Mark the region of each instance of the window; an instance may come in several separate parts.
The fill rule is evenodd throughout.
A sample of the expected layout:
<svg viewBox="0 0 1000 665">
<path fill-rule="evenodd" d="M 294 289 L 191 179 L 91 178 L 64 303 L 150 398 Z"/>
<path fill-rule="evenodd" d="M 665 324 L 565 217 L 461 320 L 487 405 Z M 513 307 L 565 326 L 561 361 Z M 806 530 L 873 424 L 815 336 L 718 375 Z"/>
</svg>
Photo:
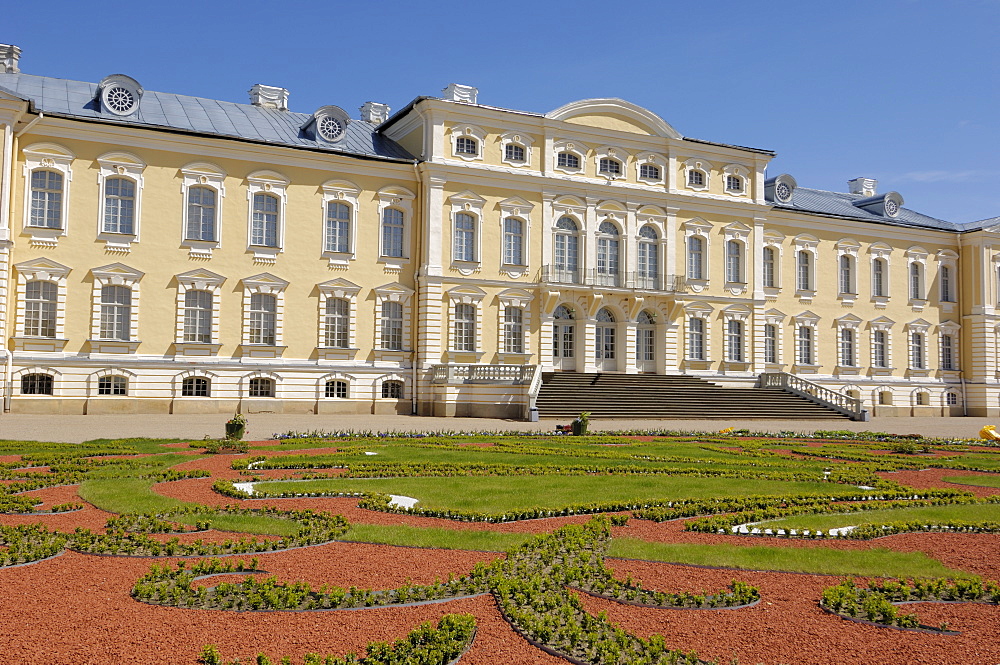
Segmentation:
<svg viewBox="0 0 1000 665">
<path fill-rule="evenodd" d="M 915 404 L 918 406 L 924 406 L 928 405 L 929 401 L 929 397 L 928 393 L 924 392 L 919 392 L 915 394 Z"/>
<path fill-rule="evenodd" d="M 105 180 L 105 200 L 103 232 L 108 233 L 132 234 L 134 230 L 136 194 L 134 181 L 121 177 L 116 177 Z"/>
<path fill-rule="evenodd" d="M 509 161 L 524 162 L 525 160 L 525 147 L 515 144 L 507 144 L 505 147 L 505 159 Z"/>
<path fill-rule="evenodd" d="M 599 161 L 599 174 L 614 177 L 620 177 L 622 174 L 622 163 L 616 159 L 610 158 L 601 158 Z"/>
<path fill-rule="evenodd" d="M 125 376 L 110 376 L 100 377 L 98 381 L 98 395 L 125 396 L 127 393 L 128 382 Z"/>
<path fill-rule="evenodd" d="M 777 364 L 777 326 L 772 324 L 766 324 L 764 327 L 764 362 L 768 364 Z"/>
<path fill-rule="evenodd" d="M 923 290 L 922 267 L 919 262 L 914 261 L 910 263 L 909 277 L 910 291 L 910 300 L 923 300 Z"/>
<path fill-rule="evenodd" d="M 101 288 L 100 321 L 100 339 L 130 340 L 131 304 L 132 290 L 127 286 L 105 286 Z"/>
<path fill-rule="evenodd" d="M 45 281 L 31 281 L 26 284 L 25 299 L 24 330 L 24 336 L 55 338 L 56 332 L 57 284 L 53 282 Z"/>
<path fill-rule="evenodd" d="M 524 354 L 524 347 L 523 311 L 520 307 L 507 306 L 504 310 L 503 343 L 504 353 Z"/>
<path fill-rule="evenodd" d="M 638 253 L 638 288 L 659 288 L 658 278 L 659 274 L 658 249 L 658 238 L 656 230 L 652 227 L 647 225 L 642 227 L 639 232 Z"/>
<path fill-rule="evenodd" d="M 454 308 L 454 334 L 453 349 L 457 351 L 464 351 L 473 352 L 476 348 L 476 309 L 475 305 L 463 303 L 457 303 Z"/>
<path fill-rule="evenodd" d="M 744 188 L 743 185 L 743 180 L 740 176 L 732 175 L 726 175 L 726 190 L 729 192 L 742 192 Z"/>
<path fill-rule="evenodd" d="M 326 237 L 325 250 L 329 252 L 346 253 L 350 252 L 350 207 L 346 204 L 330 201 L 327 205 L 326 226 Z"/>
<path fill-rule="evenodd" d="M 776 273 L 775 269 L 776 263 L 776 253 L 773 247 L 764 247 L 762 253 L 762 276 L 763 286 L 771 288 L 775 287 L 776 283 Z"/>
<path fill-rule="evenodd" d="M 743 322 L 735 319 L 730 319 L 727 324 L 727 360 L 734 362 L 743 362 L 744 357 L 743 353 L 744 345 Z"/>
<path fill-rule="evenodd" d="M 401 303 L 389 301 L 382 302 L 382 313 L 380 338 L 381 348 L 389 350 L 402 350 L 403 346 L 403 307 Z"/>
<path fill-rule="evenodd" d="M 647 363 L 655 361 L 655 320 L 652 314 L 645 310 L 638 315 L 637 322 L 636 357 L 637 361 Z"/>
<path fill-rule="evenodd" d="M 475 261 L 475 244 L 476 246 L 475 230 L 476 220 L 474 216 L 467 213 L 458 213 L 455 218 L 454 231 L 454 249 L 453 260 L 458 261 L 466 261 L 470 262 Z"/>
<path fill-rule="evenodd" d="M 478 155 L 478 142 L 475 138 L 465 137 L 457 137 L 455 145 L 455 150 L 457 154 L 471 155 L 476 156 Z"/>
<path fill-rule="evenodd" d="M 704 239 L 699 236 L 689 236 L 687 240 L 687 275 L 688 279 L 700 280 L 704 278 Z"/>
<path fill-rule="evenodd" d="M 620 257 L 619 250 L 620 245 L 618 228 L 610 222 L 605 221 L 600 224 L 598 229 L 597 250 L 597 276 L 600 283 L 606 286 L 617 286 L 618 282 Z"/>
<path fill-rule="evenodd" d="M 186 239 L 190 240 L 211 241 L 216 241 L 217 193 L 215 189 L 203 186 L 195 186 L 189 188 L 187 192 L 187 220 Z"/>
<path fill-rule="evenodd" d="M 853 329 L 849 328 L 843 328 L 840 332 L 840 365 L 846 367 L 853 367 L 856 365 L 855 356 L 855 333 Z"/>
<path fill-rule="evenodd" d="M 554 310 L 553 315 L 554 322 L 553 327 L 553 358 L 573 358 L 575 353 L 574 348 L 574 331 L 575 327 L 573 321 L 574 317 L 572 312 L 565 305 L 560 305 Z"/>
<path fill-rule="evenodd" d="M 404 216 L 401 210 L 394 208 L 385 208 L 383 212 L 382 221 L 382 255 L 387 257 L 402 258 L 404 255 Z"/>
<path fill-rule="evenodd" d="M 743 283 L 742 270 L 742 246 L 740 242 L 735 240 L 729 240 L 726 244 L 727 253 L 726 262 L 726 281 L 730 283 Z"/>
<path fill-rule="evenodd" d="M 877 258 L 872 261 L 873 291 L 872 295 L 876 297 L 883 297 L 887 296 L 886 280 L 887 268 L 887 264 L 885 259 Z"/>
<path fill-rule="evenodd" d="M 182 389 L 181 393 L 183 397 L 210 397 L 210 380 L 203 377 L 187 377 L 182 380 Z"/>
<path fill-rule="evenodd" d="M 687 185 L 695 187 L 704 187 L 706 182 L 706 176 L 705 172 L 697 169 L 688 169 Z"/>
<path fill-rule="evenodd" d="M 954 406 L 958 404 L 958 395 L 955 393 L 950 391 L 945 393 L 945 401 L 946 405 L 950 406 Z"/>
<path fill-rule="evenodd" d="M 812 257 L 810 253 L 806 251 L 799 251 L 797 255 L 797 266 L 798 290 L 803 291 L 809 291 L 813 290 L 812 270 Z"/>
<path fill-rule="evenodd" d="M 879 405 L 887 406 L 892 404 L 892 395 L 891 391 L 880 391 L 878 394 L 878 401 Z"/>
<path fill-rule="evenodd" d="M 58 172 L 46 170 L 34 170 L 31 174 L 31 198 L 29 222 L 29 226 L 59 229 L 63 228 L 62 216 L 64 175 Z"/>
<path fill-rule="evenodd" d="M 21 395 L 53 395 L 53 376 L 46 374 L 30 374 L 22 375 L 21 380 Z"/>
<path fill-rule="evenodd" d="M 941 335 L 941 369 L 946 370 L 955 370 L 954 351 L 954 339 L 952 335 L 948 334 Z"/>
<path fill-rule="evenodd" d="M 267 247 L 278 247 L 278 240 L 279 200 L 277 196 L 259 193 L 253 195 L 253 209 L 250 244 Z"/>
<path fill-rule="evenodd" d="M 661 171 L 658 165 L 647 164 L 640 165 L 639 177 L 643 179 L 648 179 L 657 181 L 661 180 Z"/>
<path fill-rule="evenodd" d="M 911 367 L 915 369 L 925 369 L 924 341 L 924 334 L 914 331 L 911 335 Z"/>
<path fill-rule="evenodd" d="M 395 380 L 391 380 L 383 382 L 382 387 L 382 397 L 390 399 L 403 399 L 404 393 L 403 386 L 403 382 Z"/>
<path fill-rule="evenodd" d="M 325 397 L 330 398 L 346 399 L 348 396 L 348 382 L 341 380 L 330 380 L 325 383 Z"/>
<path fill-rule="evenodd" d="M 268 378 L 250 378 L 248 384 L 248 396 L 251 398 L 273 398 L 275 395 L 275 380 Z"/>
<path fill-rule="evenodd" d="M 577 224 L 570 217 L 562 217 L 557 221 L 555 236 L 555 268 L 557 272 L 557 280 L 576 282 L 578 278 L 579 258 L 579 237 Z"/>
<path fill-rule="evenodd" d="M 799 326 L 797 333 L 797 341 L 798 363 L 802 365 L 813 365 L 813 329 L 808 326 Z"/>
<path fill-rule="evenodd" d="M 854 279 L 853 260 L 851 256 L 844 254 L 839 258 L 839 294 L 854 294 Z"/>
<path fill-rule="evenodd" d="M 611 360 L 616 358 L 616 334 L 615 319 L 612 313 L 606 308 L 601 308 L 596 315 L 595 337 L 596 341 L 595 348 L 595 358 L 598 360 Z"/>
<path fill-rule="evenodd" d="M 524 256 L 524 224 L 522 220 L 509 217 L 504 220 L 504 263 L 507 265 L 525 265 Z"/>
<path fill-rule="evenodd" d="M 349 348 L 350 316 L 350 302 L 346 299 L 330 297 L 326 301 L 324 320 L 324 346 L 334 348 Z"/>
<path fill-rule="evenodd" d="M 557 156 L 557 166 L 568 169 L 579 169 L 581 164 L 579 156 L 573 153 L 567 152 L 560 152 Z"/>
<path fill-rule="evenodd" d="M 951 270 L 949 266 L 941 266 L 939 273 L 940 278 L 941 298 L 941 302 L 953 302 L 954 298 L 952 289 Z"/>
<path fill-rule="evenodd" d="M 705 319 L 695 317 L 688 320 L 688 358 L 692 360 L 706 360 L 705 343 Z"/>
<path fill-rule="evenodd" d="M 249 325 L 249 344 L 255 344 L 272 346 L 276 345 L 276 319 L 277 307 L 276 296 L 264 293 L 253 293 L 250 298 Z"/>
<path fill-rule="evenodd" d="M 875 330 L 873 337 L 872 362 L 873 367 L 887 368 L 888 357 L 887 340 L 887 335 L 886 331 L 880 330 Z"/>
<path fill-rule="evenodd" d="M 198 290 L 187 290 L 184 296 L 184 331 L 183 342 L 211 343 L 212 336 L 213 295 L 210 291 Z"/>
</svg>

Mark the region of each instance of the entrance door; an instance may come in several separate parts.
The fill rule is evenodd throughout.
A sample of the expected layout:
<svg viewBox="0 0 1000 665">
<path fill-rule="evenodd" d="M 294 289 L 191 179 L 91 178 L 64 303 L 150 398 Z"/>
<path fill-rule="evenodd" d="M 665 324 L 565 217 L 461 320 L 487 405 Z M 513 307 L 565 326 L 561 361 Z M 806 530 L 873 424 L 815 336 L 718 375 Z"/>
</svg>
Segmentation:
<svg viewBox="0 0 1000 665">
<path fill-rule="evenodd" d="M 555 370 L 576 371 L 575 346 L 575 321 L 572 313 L 564 306 L 560 305 L 553 314 L 553 366 Z"/>
<path fill-rule="evenodd" d="M 600 372 L 617 371 L 616 342 L 616 324 L 614 316 L 607 309 L 603 308 L 597 314 L 595 333 L 595 365 Z"/>
</svg>

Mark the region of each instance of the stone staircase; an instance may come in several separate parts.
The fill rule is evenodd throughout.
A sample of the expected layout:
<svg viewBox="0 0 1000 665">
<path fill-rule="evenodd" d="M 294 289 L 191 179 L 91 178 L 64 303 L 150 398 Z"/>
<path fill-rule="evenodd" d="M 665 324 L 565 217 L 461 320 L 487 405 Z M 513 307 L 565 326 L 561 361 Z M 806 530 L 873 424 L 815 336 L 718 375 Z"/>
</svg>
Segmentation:
<svg viewBox="0 0 1000 665">
<path fill-rule="evenodd" d="M 725 388 L 700 378 L 683 375 L 671 375 L 552 372 L 543 374 L 541 387 L 536 404 L 541 418 L 570 419 L 585 411 L 595 418 L 610 419 L 772 419 L 791 420 L 810 419 L 848 420 L 848 416 L 780 389 L 746 388 Z"/>
</svg>

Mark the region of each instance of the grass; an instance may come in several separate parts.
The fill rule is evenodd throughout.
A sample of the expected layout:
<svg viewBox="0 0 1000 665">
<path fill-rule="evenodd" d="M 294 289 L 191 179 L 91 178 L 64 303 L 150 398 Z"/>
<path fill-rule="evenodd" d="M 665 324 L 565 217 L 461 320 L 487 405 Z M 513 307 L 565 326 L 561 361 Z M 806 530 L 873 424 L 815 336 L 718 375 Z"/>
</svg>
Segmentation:
<svg viewBox="0 0 1000 665">
<path fill-rule="evenodd" d="M 475 530 L 459 530 L 439 528 L 426 528 L 398 525 L 390 526 L 358 524 L 352 526 L 342 540 L 381 544 L 430 548 L 464 550 L 475 550 L 503 552 L 523 544 L 530 538 L 531 534 L 515 534 Z"/>
<path fill-rule="evenodd" d="M 942 477 L 942 481 L 983 487 L 1000 488 L 1000 476 L 983 476 L 977 475 L 975 476 L 952 476 Z"/>
<path fill-rule="evenodd" d="M 809 548 L 752 546 L 668 544 L 654 543 L 628 538 L 617 538 L 612 540 L 608 556 L 747 570 L 759 570 L 836 575 L 853 575 L 883 577 L 974 577 L 971 574 L 947 568 L 940 562 L 920 552 L 898 552 L 880 548 L 865 550 L 840 550 L 818 547 Z"/>
<path fill-rule="evenodd" d="M 409 477 L 382 479 L 358 479 L 338 478 L 290 482 L 273 481 L 259 483 L 259 489 L 275 492 L 381 492 L 419 498 L 421 507 L 495 513 L 534 508 L 555 508 L 576 504 L 619 501 L 636 502 L 665 499 L 706 498 L 720 496 L 777 495 L 793 493 L 829 492 L 834 489 L 828 482 L 783 482 L 746 478 L 716 478 L 673 476 L 577 476 L 548 475 L 542 476 L 475 477 Z"/>
<path fill-rule="evenodd" d="M 833 528 L 899 521 L 924 521 L 928 523 L 952 520 L 975 522 L 1000 520 L 1000 504 L 981 504 L 965 505 L 964 504 L 865 511 L 857 513 L 800 515 L 759 523 L 758 528 L 770 528 L 815 529 L 826 530 Z"/>
</svg>

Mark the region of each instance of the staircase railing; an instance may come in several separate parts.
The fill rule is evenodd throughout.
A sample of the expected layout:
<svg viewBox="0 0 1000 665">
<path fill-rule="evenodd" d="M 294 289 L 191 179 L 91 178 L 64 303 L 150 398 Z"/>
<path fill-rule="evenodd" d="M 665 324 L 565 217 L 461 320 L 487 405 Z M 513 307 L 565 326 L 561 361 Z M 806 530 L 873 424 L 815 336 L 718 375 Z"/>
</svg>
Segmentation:
<svg viewBox="0 0 1000 665">
<path fill-rule="evenodd" d="M 539 416 L 537 406 L 537 400 L 542 384 L 542 369 L 541 365 L 535 365 L 527 396 L 525 419 L 531 422 L 538 422 Z"/>
<path fill-rule="evenodd" d="M 437 364 L 432 367 L 432 383 L 453 385 L 460 384 L 511 385 L 522 385 L 527 384 L 533 380 L 536 365 L 466 364 Z"/>
<path fill-rule="evenodd" d="M 869 412 L 862 408 L 861 399 L 848 396 L 807 380 L 795 375 L 783 372 L 760 373 L 757 388 L 778 388 L 834 410 L 848 416 L 854 421 L 869 421 Z"/>
</svg>

